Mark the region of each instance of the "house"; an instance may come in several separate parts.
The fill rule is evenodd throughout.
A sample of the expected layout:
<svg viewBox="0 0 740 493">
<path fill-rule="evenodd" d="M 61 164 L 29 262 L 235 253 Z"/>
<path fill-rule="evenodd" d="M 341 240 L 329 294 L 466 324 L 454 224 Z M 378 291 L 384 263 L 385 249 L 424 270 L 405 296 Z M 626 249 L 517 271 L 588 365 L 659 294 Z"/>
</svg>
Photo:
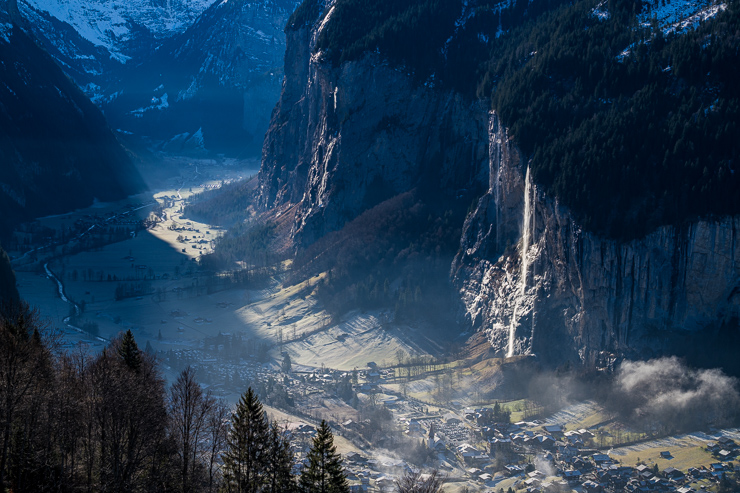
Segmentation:
<svg viewBox="0 0 740 493">
<path fill-rule="evenodd" d="M 671 459 L 672 457 L 670 451 L 661 451 L 660 454 L 661 458 L 666 459 Z"/>
<path fill-rule="evenodd" d="M 545 435 L 537 435 L 535 438 L 537 444 L 538 444 L 543 448 L 551 448 L 555 445 L 555 441 L 552 437 Z"/>
<path fill-rule="evenodd" d="M 293 435 L 310 435 L 312 436 L 316 434 L 316 429 L 314 426 L 303 423 L 297 422 L 288 423 L 286 427 L 287 431 Z"/>
<path fill-rule="evenodd" d="M 603 463 L 611 462 L 611 458 L 609 455 L 605 454 L 593 454 L 592 458 L 594 462 L 598 465 L 599 464 L 605 464 Z"/>
<path fill-rule="evenodd" d="M 374 372 L 368 372 L 366 376 L 368 381 L 372 383 L 377 383 L 380 379 L 380 373 L 376 371 L 372 371 Z"/>
<path fill-rule="evenodd" d="M 441 438 L 436 436 L 434 438 L 430 438 L 428 441 L 428 445 L 430 449 L 440 452 L 445 450 L 446 449 L 446 445 L 445 441 Z"/>
<path fill-rule="evenodd" d="M 358 463 L 367 463 L 367 459 L 358 453 L 356 452 L 350 452 L 349 454 L 345 455 L 345 459 L 348 461 Z"/>
<path fill-rule="evenodd" d="M 664 476 L 670 479 L 676 480 L 680 480 L 684 478 L 685 478 L 685 474 L 681 471 L 672 467 L 668 467 L 670 468 L 666 468 L 663 472 Z"/>
<path fill-rule="evenodd" d="M 735 452 L 724 449 L 723 449 L 718 452 L 719 459 L 723 460 L 727 460 L 731 459 L 734 455 L 734 453 Z"/>
<path fill-rule="evenodd" d="M 493 478 L 490 474 L 486 473 L 482 474 L 481 473 L 478 477 L 479 480 L 485 483 L 491 481 Z"/>
<path fill-rule="evenodd" d="M 586 429 L 579 429 L 578 431 L 581 436 L 585 439 L 586 438 L 593 438 L 594 436 L 594 434 L 588 430 Z"/>
<path fill-rule="evenodd" d="M 582 485 L 584 490 L 588 493 L 597 493 L 602 492 L 603 488 L 600 484 L 590 480 L 589 481 L 585 481 Z"/>
<path fill-rule="evenodd" d="M 564 471 L 563 473 L 563 477 L 570 483 L 578 482 L 577 481 L 581 479 L 582 473 L 578 470 L 574 470 L 570 471 Z"/>
<path fill-rule="evenodd" d="M 691 478 L 698 479 L 703 478 L 708 476 L 708 471 L 702 467 L 698 468 L 693 467 L 688 469 L 688 473 Z"/>
<path fill-rule="evenodd" d="M 390 491 L 395 488 L 395 484 L 394 480 L 386 476 L 382 476 L 377 478 L 375 482 L 376 487 L 382 491 Z"/>
<path fill-rule="evenodd" d="M 548 433 L 553 434 L 562 434 L 563 430 L 561 426 L 557 425 L 550 425 L 548 426 L 544 426 L 544 430 Z"/>
<path fill-rule="evenodd" d="M 728 437 L 724 436 L 723 436 L 718 439 L 718 444 L 723 448 L 728 449 L 732 449 L 737 448 L 737 443 L 736 445 L 735 441 Z"/>
<path fill-rule="evenodd" d="M 523 482 L 524 484 L 528 489 L 528 491 L 532 491 L 529 489 L 536 487 L 540 482 L 540 480 L 536 478 L 529 478 Z"/>
<path fill-rule="evenodd" d="M 453 413 L 448 413 L 444 415 L 445 423 L 453 425 L 460 424 L 463 422 L 462 421 L 459 417 L 459 416 Z"/>
</svg>

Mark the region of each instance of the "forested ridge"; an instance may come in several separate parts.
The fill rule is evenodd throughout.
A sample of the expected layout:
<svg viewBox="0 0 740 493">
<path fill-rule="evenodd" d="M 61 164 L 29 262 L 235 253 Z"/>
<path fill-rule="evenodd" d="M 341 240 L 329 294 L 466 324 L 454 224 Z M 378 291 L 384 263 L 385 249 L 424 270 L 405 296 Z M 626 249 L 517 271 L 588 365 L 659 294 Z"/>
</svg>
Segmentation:
<svg viewBox="0 0 740 493">
<path fill-rule="evenodd" d="M 736 173 L 740 138 L 740 101 L 739 70 L 740 20 L 737 0 L 722 3 L 716 16 L 686 30 L 664 30 L 649 14 L 671 0 L 652 3 L 638 0 L 581 0 L 571 3 L 543 0 L 519 0 L 511 2 L 442 0 L 336 0 L 330 20 L 320 34 L 315 49 L 334 66 L 377 52 L 391 63 L 407 68 L 419 83 L 460 91 L 472 98 L 488 98 L 518 145 L 530 160 L 534 179 L 544 190 L 568 206 L 586 229 L 618 239 L 638 238 L 661 225 L 717 215 L 740 213 L 740 175 Z M 288 29 L 299 27 L 318 11 L 316 0 L 306 0 Z"/>
</svg>

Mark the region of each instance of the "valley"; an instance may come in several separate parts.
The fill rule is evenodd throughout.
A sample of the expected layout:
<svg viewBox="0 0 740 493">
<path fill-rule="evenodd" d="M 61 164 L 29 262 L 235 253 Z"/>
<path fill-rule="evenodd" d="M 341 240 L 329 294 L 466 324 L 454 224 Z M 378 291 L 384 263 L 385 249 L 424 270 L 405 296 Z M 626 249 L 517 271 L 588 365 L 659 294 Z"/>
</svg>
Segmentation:
<svg viewBox="0 0 740 493">
<path fill-rule="evenodd" d="M 683 493 L 740 491 L 740 283 L 740 84 L 740 0 L 194 0 L 0 0 L 0 437 L 0 491 L 41 491 L 283 493 Z"/>
<path fill-rule="evenodd" d="M 59 351 L 98 353 L 123 331 L 130 330 L 142 348 L 154 355 L 167 382 L 173 382 L 184 368 L 192 366 L 204 388 L 233 406 L 249 385 L 261 395 L 269 415 L 294 432 L 296 459 L 303 460 L 321 418 L 331 421 L 350 483 L 371 491 L 387 491 L 408 468 L 433 467 L 445 474 L 447 492 L 520 490 L 538 485 L 547 491 L 589 491 L 591 483 L 606 481 L 601 472 L 618 463 L 620 473 L 609 481 L 627 485 L 639 465 L 697 471 L 686 479 L 661 479 L 666 491 L 680 491 L 680 485 L 712 491 L 718 483 L 712 472 L 719 457 L 706 449 L 721 438 L 740 439 L 739 429 L 661 437 L 624 424 L 610 411 L 594 401 L 566 404 L 563 409 L 545 408 L 529 389 L 504 384 L 501 375 L 527 365 L 527 358 L 488 356 L 486 339 L 473 337 L 468 340 L 423 323 L 398 323 L 390 310 L 351 310 L 336 321 L 319 302 L 315 293 L 325 273 L 292 285 L 285 283 L 289 260 L 267 275 L 239 281 L 227 280 L 227 273 L 205 272 L 197 260 L 211 250 L 225 229 L 183 216 L 183 210 L 195 194 L 251 177 L 257 170 L 253 162 L 176 159 L 168 160 L 172 177 L 143 173 L 153 191 L 113 203 L 96 203 L 88 208 L 22 225 L 10 244 L 19 248 L 10 252 L 22 297 L 40 308 L 50 330 L 58 332 Z M 491 413 L 499 405 L 507 414 L 505 421 L 491 420 Z M 49 272 L 59 279 L 68 302 L 63 301 Z M 453 343 L 461 348 L 453 355 L 448 349 Z M 593 460 L 605 454 L 609 460 Z"/>
</svg>

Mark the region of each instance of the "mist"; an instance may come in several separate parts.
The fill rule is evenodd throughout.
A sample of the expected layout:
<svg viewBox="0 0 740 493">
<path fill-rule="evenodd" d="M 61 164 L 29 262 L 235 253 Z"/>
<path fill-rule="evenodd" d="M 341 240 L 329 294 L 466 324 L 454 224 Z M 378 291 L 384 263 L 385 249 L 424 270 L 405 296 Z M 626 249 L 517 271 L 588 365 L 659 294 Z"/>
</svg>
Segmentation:
<svg viewBox="0 0 740 493">
<path fill-rule="evenodd" d="M 736 409 L 740 399 L 737 379 L 724 374 L 720 369 L 696 369 L 688 367 L 676 357 L 669 357 L 644 361 L 624 361 L 617 370 L 612 392 L 611 405 L 624 417 L 650 428 L 683 429 L 715 425 L 725 425 L 736 417 Z"/>
</svg>

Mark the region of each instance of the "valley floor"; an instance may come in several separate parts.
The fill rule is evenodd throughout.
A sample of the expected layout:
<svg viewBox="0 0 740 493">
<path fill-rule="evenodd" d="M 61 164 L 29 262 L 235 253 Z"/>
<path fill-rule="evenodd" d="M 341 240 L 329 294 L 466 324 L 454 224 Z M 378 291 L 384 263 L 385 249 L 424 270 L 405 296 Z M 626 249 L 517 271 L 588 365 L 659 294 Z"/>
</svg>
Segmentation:
<svg viewBox="0 0 740 493">
<path fill-rule="evenodd" d="M 315 298 L 319 275 L 295 285 L 283 285 L 281 272 L 266 279 L 237 285 L 222 284 L 200 271 L 196 259 L 211 250 L 222 229 L 183 217 L 181 211 L 190 194 L 257 171 L 240 167 L 184 164 L 179 175 L 151 193 L 113 204 L 100 204 L 71 214 L 41 219 L 33 228 L 55 230 L 57 241 L 44 239 L 29 247 L 57 243 L 45 249 L 12 252 L 21 295 L 40 310 L 52 329 L 59 329 L 61 350 L 99 351 L 122 331 L 131 330 L 140 346 L 154 353 L 170 383 L 188 365 L 196 368 L 199 382 L 233 405 L 249 385 L 258 389 L 272 418 L 297 430 L 302 422 L 306 431 L 296 433 L 300 460 L 310 443 L 311 431 L 323 418 L 332 422 L 339 451 L 344 454 L 351 483 L 377 491 L 393 485 L 393 480 L 412 467 L 438 468 L 449 478 L 445 491 L 490 491 L 558 488 L 562 491 L 586 491 L 585 481 L 567 481 L 566 472 L 578 468 L 559 447 L 568 442 L 563 433 L 574 432 L 584 440 L 577 455 L 592 476 L 601 470 L 593 454 L 608 454 L 610 464 L 633 467 L 639 463 L 688 472 L 689 468 L 704 468 L 685 484 L 694 488 L 717 488 L 710 471 L 719 458 L 706 447 L 723 437 L 740 440 L 738 429 L 654 439 L 624 427 L 594 402 L 578 402 L 548 416 L 518 393 L 499 388 L 502 367 L 517 360 L 485 359 L 485 348 L 467 348 L 467 357 L 450 358 L 448 348 L 460 334 L 440 333 L 440 329 L 421 325 L 395 324 L 389 311 L 351 311 L 334 323 Z M 480 417 L 496 400 L 509 410 L 517 426 L 497 429 Z M 65 294 L 82 312 L 60 298 L 56 282 L 45 273 L 44 264 L 61 281 Z M 662 491 L 682 491 L 675 480 Z M 157 222 L 151 222 L 154 205 L 159 204 Z M 536 443 L 524 437 L 547 437 Z M 289 371 L 283 366 L 288 358 L 292 363 Z M 736 463 L 723 461 L 733 471 Z M 149 219 L 148 227 L 136 227 Z"/>
</svg>

